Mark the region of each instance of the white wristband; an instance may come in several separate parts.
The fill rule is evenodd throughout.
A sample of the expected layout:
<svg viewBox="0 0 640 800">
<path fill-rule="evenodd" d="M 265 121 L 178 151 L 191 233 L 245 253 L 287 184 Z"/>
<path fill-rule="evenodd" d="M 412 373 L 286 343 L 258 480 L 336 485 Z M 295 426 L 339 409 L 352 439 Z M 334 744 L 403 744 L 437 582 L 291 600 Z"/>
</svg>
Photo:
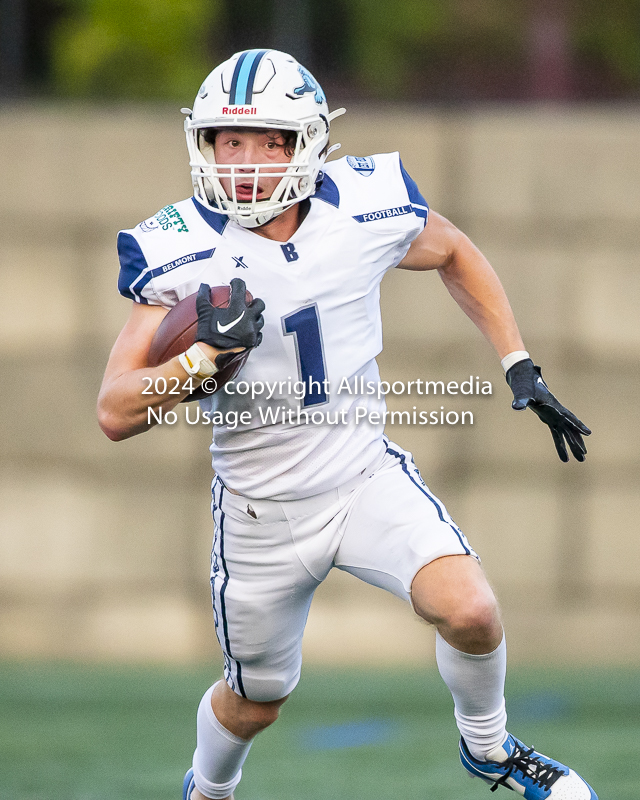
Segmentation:
<svg viewBox="0 0 640 800">
<path fill-rule="evenodd" d="M 503 369 L 505 373 L 515 364 L 523 360 L 530 358 L 529 352 L 522 350 L 524 351 L 515 351 L 507 355 L 501 360 L 501 364 Z"/>
<path fill-rule="evenodd" d="M 180 362 L 187 374 L 198 379 L 203 380 L 212 376 L 218 371 L 217 365 L 207 358 L 205 354 L 197 344 L 194 344 L 178 356 Z"/>
</svg>

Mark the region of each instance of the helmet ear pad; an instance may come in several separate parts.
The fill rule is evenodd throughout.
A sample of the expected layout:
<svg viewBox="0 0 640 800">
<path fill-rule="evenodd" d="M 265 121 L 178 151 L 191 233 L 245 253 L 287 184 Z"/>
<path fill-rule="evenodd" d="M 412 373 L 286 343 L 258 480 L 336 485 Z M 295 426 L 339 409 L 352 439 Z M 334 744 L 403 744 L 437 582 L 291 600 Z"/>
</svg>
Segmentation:
<svg viewBox="0 0 640 800">
<path fill-rule="evenodd" d="M 198 149 L 207 163 L 215 165 L 215 139 L 218 129 L 208 128 L 204 128 L 197 131 L 196 136 L 196 140 Z M 212 204 L 217 204 L 216 193 L 213 182 L 218 179 L 207 177 L 202 178 L 202 184 L 207 200 Z M 217 192 L 225 192 L 220 184 Z"/>
</svg>

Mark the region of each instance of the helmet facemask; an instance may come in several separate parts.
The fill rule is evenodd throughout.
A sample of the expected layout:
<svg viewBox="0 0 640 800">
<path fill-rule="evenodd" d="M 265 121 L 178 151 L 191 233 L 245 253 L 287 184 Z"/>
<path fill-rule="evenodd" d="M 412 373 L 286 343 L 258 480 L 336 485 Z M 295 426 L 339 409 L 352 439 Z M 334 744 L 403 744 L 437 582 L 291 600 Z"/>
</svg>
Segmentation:
<svg viewBox="0 0 640 800">
<path fill-rule="evenodd" d="M 297 130 L 292 128 L 291 123 L 274 126 L 268 130 L 285 131 L 294 130 L 295 136 L 290 162 L 250 163 L 225 164 L 216 162 L 214 146 L 204 139 L 203 132 L 210 126 L 194 127 L 187 131 L 191 158 L 192 176 L 196 197 L 203 199 L 214 209 L 226 214 L 242 227 L 251 228 L 263 225 L 287 209 L 314 193 L 317 174 L 326 157 L 329 127 L 327 120 L 323 117 L 301 125 Z M 281 178 L 268 199 L 257 199 L 258 185 L 262 177 Z M 235 187 L 240 183 L 253 183 L 253 194 L 251 200 L 238 200 Z M 266 129 L 247 126 L 232 126 L 236 129 L 251 131 Z M 230 182 L 230 197 L 225 190 L 220 179 L 225 179 Z M 225 127 L 212 126 L 218 132 Z"/>
</svg>

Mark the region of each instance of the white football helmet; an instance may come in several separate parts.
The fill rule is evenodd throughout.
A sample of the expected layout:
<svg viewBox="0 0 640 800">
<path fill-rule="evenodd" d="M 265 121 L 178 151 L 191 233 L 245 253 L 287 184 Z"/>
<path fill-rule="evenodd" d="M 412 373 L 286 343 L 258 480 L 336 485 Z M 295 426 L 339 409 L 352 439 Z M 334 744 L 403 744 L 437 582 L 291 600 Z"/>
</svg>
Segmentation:
<svg viewBox="0 0 640 800">
<path fill-rule="evenodd" d="M 252 228 L 264 224 L 288 208 L 314 193 L 318 174 L 328 154 L 340 146 L 336 145 L 327 150 L 331 120 L 344 113 L 346 109 L 339 109 L 330 114 L 323 91 L 311 74 L 290 55 L 274 50 L 248 50 L 236 54 L 213 70 L 203 83 L 195 100 L 193 110 L 183 109 L 187 116 L 185 126 L 195 198 L 209 209 L 228 216 L 243 227 Z M 224 128 L 271 129 L 296 132 L 295 147 L 290 162 L 275 166 L 282 168 L 274 172 L 274 164 L 217 164 L 213 147 L 201 136 L 204 128 Z M 281 179 L 269 199 L 257 201 L 256 197 L 261 170 Z M 235 176 L 241 172 L 244 180 L 253 179 L 253 196 L 251 202 L 237 201 Z M 221 175 L 230 179 L 232 197 L 227 196 L 219 179 Z"/>
</svg>

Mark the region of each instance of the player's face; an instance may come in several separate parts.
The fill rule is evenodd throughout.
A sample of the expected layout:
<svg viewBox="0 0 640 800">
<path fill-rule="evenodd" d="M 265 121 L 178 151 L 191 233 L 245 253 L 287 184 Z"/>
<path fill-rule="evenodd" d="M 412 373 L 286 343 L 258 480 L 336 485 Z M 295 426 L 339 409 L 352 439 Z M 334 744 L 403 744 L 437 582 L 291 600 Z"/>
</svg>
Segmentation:
<svg viewBox="0 0 640 800">
<path fill-rule="evenodd" d="M 216 134 L 214 149 L 216 164 L 231 164 L 235 165 L 250 164 L 283 164 L 291 161 L 291 152 L 282 133 L 276 130 L 254 131 L 227 131 L 223 129 Z M 253 196 L 254 186 L 254 168 L 236 170 L 235 187 L 237 200 L 241 202 L 250 202 Z M 269 178 L 269 172 L 282 172 L 282 168 L 274 166 L 273 170 L 268 168 L 260 169 L 256 199 L 261 200 L 268 199 L 274 191 L 282 176 Z M 220 181 L 228 197 L 232 197 L 231 184 L 232 178 L 219 177 Z"/>
</svg>

